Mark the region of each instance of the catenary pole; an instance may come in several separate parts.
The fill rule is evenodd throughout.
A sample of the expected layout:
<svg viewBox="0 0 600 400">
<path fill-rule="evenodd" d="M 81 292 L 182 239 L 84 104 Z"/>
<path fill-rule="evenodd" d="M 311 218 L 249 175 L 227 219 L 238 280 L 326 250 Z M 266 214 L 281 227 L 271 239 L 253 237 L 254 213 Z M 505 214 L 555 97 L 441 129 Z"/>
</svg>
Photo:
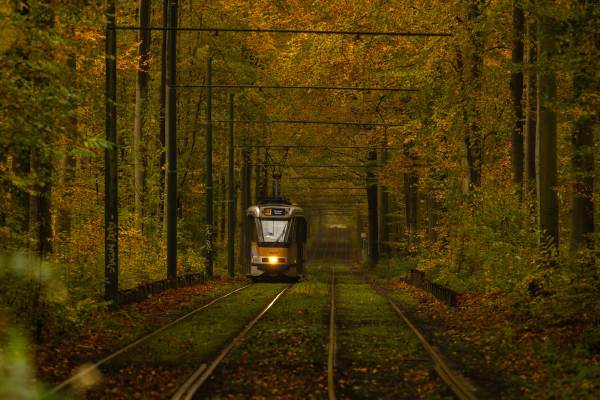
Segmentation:
<svg viewBox="0 0 600 400">
<path fill-rule="evenodd" d="M 169 31 L 168 40 L 168 84 L 166 118 L 166 122 L 168 131 L 167 138 L 167 275 L 168 279 L 175 279 L 177 275 L 177 151 L 176 84 L 176 37 L 177 31 L 173 29 Z M 178 3 L 177 0 L 171 0 L 169 7 L 169 21 L 168 26 L 172 28 L 177 26 Z"/>
<path fill-rule="evenodd" d="M 105 53 L 106 73 L 105 92 L 106 114 L 106 140 L 110 144 L 105 151 L 105 298 L 109 301 L 116 300 L 118 289 L 119 262 L 118 255 L 118 234 L 119 230 L 118 219 L 118 170 L 117 166 L 118 160 L 117 134 L 116 83 L 117 76 L 116 53 L 115 8 L 115 0 L 108 0 L 106 11 L 106 42 Z"/>
<path fill-rule="evenodd" d="M 214 230 L 213 195 L 214 190 L 213 185 L 212 146 L 212 88 L 210 87 L 212 79 L 212 58 L 210 56 L 207 62 L 207 71 L 206 80 L 208 85 L 206 89 L 206 164 L 206 248 L 206 273 L 209 277 L 213 277 L 213 261 L 214 247 L 213 238 Z"/>
<path fill-rule="evenodd" d="M 228 227 L 227 231 L 228 235 L 228 239 L 227 243 L 228 249 L 228 272 L 231 277 L 235 277 L 235 255 L 234 251 L 235 247 L 235 229 L 236 223 L 235 219 L 236 207 L 236 195 L 234 177 L 234 150 L 235 146 L 234 125 L 234 94 L 230 94 L 229 99 L 229 114 L 231 122 L 229 128 L 229 147 L 228 170 L 228 190 L 229 194 L 228 205 Z"/>
</svg>

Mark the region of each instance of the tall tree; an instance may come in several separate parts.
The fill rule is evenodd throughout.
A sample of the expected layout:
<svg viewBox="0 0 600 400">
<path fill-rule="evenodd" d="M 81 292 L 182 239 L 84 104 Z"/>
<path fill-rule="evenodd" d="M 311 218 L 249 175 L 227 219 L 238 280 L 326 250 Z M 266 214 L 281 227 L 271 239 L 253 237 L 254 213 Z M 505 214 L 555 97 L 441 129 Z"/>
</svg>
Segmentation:
<svg viewBox="0 0 600 400">
<path fill-rule="evenodd" d="M 557 189 L 557 117 L 554 109 L 557 91 L 555 73 L 552 69 L 552 60 L 556 50 L 556 44 L 555 21 L 549 16 L 541 14 L 538 19 L 538 56 L 539 64 L 537 78 L 537 115 L 536 138 L 536 172 L 538 211 L 538 227 L 541 235 L 540 239 L 543 246 L 551 246 L 557 248 L 559 243 L 559 215 Z M 545 3 L 550 8 L 555 2 L 550 0 Z"/>
<path fill-rule="evenodd" d="M 573 252 L 583 247 L 592 248 L 594 243 L 591 235 L 594 231 L 594 205 L 593 201 L 594 179 L 594 144 L 593 121 L 591 113 L 583 112 L 575 121 L 572 136 L 572 161 L 573 175 L 571 226 L 570 247 Z M 585 96 L 588 91 L 593 88 L 593 69 L 589 62 L 590 57 L 586 53 L 585 48 L 594 47 L 594 43 L 588 43 L 592 46 L 586 46 L 587 42 L 591 42 L 591 39 L 578 29 L 575 33 L 575 45 L 578 50 L 578 65 L 573 77 L 574 95 L 581 109 L 586 110 Z M 590 18 L 592 11 L 592 1 L 582 0 L 578 2 L 584 9 L 583 18 Z M 573 25 L 579 28 L 586 21 Z"/>
<path fill-rule="evenodd" d="M 467 106 L 466 111 L 464 142 L 464 162 L 467 168 L 467 189 L 479 186 L 481 182 L 482 156 L 482 142 L 480 120 L 477 104 L 477 98 L 481 91 L 481 76 L 483 64 L 483 44 L 482 35 L 479 25 L 479 20 L 482 14 L 485 3 L 483 0 L 468 0 L 467 13 L 468 44 L 466 54 L 466 70 L 462 68 L 465 75 L 463 85 L 467 87 L 463 92 L 464 100 Z"/>
<path fill-rule="evenodd" d="M 535 156 L 536 148 L 536 128 L 537 120 L 536 116 L 537 110 L 537 87 L 536 83 L 537 75 L 535 69 L 537 57 L 537 28 L 535 16 L 529 16 L 527 24 L 527 68 L 525 118 L 524 136 L 525 142 L 525 177 L 526 187 L 528 191 L 535 191 L 536 173 L 536 160 Z"/>
<path fill-rule="evenodd" d="M 512 57 L 511 90 L 515 121 L 512 136 L 511 158 L 513 174 L 513 179 L 520 197 L 522 196 L 522 190 L 524 167 L 524 148 L 523 129 L 524 125 L 523 108 L 522 104 L 523 100 L 523 68 L 524 46 L 523 38 L 524 32 L 524 13 L 519 0 L 513 0 L 513 32 Z"/>
<path fill-rule="evenodd" d="M 405 202 L 407 235 L 408 241 L 407 246 L 409 252 L 413 251 L 416 244 L 416 240 L 418 227 L 418 175 L 414 172 L 404 173 L 404 190 Z"/>
<path fill-rule="evenodd" d="M 378 187 L 377 178 L 372 168 L 368 168 L 366 175 L 367 196 L 368 210 L 368 265 L 373 268 L 377 263 L 379 259 L 379 240 L 378 235 L 379 231 L 378 226 Z M 377 150 L 370 150 L 368 156 L 369 164 L 374 166 L 377 161 Z"/>
<path fill-rule="evenodd" d="M 142 222 L 144 214 L 144 196 L 146 189 L 146 169 L 145 150 L 143 133 L 144 127 L 144 120 L 147 110 L 148 100 L 149 64 L 150 30 L 146 29 L 150 24 L 151 6 L 151 0 L 139 0 L 138 16 L 140 29 L 139 33 L 138 68 L 136 76 L 136 90 L 134 132 L 134 174 L 135 188 L 134 192 L 136 221 L 139 228 L 142 229 Z"/>
</svg>

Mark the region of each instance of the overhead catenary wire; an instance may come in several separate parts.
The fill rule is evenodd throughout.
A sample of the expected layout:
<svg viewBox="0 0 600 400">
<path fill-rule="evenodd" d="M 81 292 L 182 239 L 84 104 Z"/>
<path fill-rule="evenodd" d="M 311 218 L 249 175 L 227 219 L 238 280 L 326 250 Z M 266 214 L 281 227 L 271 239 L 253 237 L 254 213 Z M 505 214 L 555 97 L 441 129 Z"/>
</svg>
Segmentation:
<svg viewBox="0 0 600 400">
<path fill-rule="evenodd" d="M 347 30 L 326 30 L 304 29 L 265 28 L 244 28 L 222 27 L 178 27 L 174 28 L 168 27 L 145 27 L 129 25 L 116 25 L 108 28 L 118 30 L 137 30 L 166 31 L 193 32 L 209 32 L 217 34 L 226 32 L 237 33 L 254 33 L 267 34 L 271 33 L 282 34 L 301 34 L 324 35 L 345 35 L 358 37 L 365 36 L 420 37 L 450 37 L 453 35 L 448 32 L 428 32 L 424 31 L 420 32 L 400 31 L 379 31 L 359 30 L 355 31 Z"/>
<path fill-rule="evenodd" d="M 238 89 L 256 89 L 260 90 L 264 89 L 268 90 L 272 89 L 283 90 L 329 90 L 336 91 L 334 90 L 347 91 L 376 91 L 399 92 L 416 92 L 420 90 L 416 88 L 381 87 L 360 87 L 338 86 L 325 86 L 317 85 L 313 86 L 309 85 L 264 85 L 242 84 L 219 84 L 213 85 L 189 84 L 181 84 L 176 86 L 178 88 L 188 88 L 186 89 L 203 88 Z"/>
<path fill-rule="evenodd" d="M 317 120 L 236 120 L 232 121 L 228 120 L 212 120 L 212 123 L 225 123 L 258 124 L 263 124 L 267 125 L 272 124 L 289 124 L 312 125 L 337 125 L 360 126 L 370 126 L 393 127 L 402 127 L 406 124 L 390 123 L 366 122 L 352 121 Z M 207 121 L 198 121 L 206 125 Z"/>
<path fill-rule="evenodd" d="M 335 149 L 357 149 L 380 150 L 406 150 L 403 148 L 398 147 L 376 146 L 354 146 L 324 145 L 238 145 L 237 148 L 254 148 L 256 147 L 261 148 L 265 148 L 278 150 L 279 149 L 306 148 L 312 148 Z"/>
<path fill-rule="evenodd" d="M 253 163 L 248 165 L 251 166 L 275 167 L 298 168 L 361 168 L 380 167 L 384 167 L 386 164 L 373 164 L 375 165 L 361 164 L 350 165 L 342 164 L 277 164 Z"/>
</svg>

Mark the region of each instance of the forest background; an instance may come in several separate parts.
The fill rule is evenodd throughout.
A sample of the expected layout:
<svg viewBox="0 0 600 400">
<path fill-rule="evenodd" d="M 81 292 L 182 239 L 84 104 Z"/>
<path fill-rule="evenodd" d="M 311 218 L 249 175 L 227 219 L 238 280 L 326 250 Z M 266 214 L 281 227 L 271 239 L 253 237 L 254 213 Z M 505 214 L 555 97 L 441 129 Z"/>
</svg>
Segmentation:
<svg viewBox="0 0 600 400">
<path fill-rule="evenodd" d="M 416 266 L 433 279 L 461 292 L 503 293 L 519 303 L 526 314 L 541 324 L 583 324 L 590 329 L 589 342 L 600 342 L 591 332 L 600 324 L 600 284 L 597 257 L 597 175 L 600 38 L 600 12 L 596 1 L 568 0 L 340 1 L 179 1 L 179 26 L 271 27 L 316 29 L 450 32 L 452 37 L 368 37 L 285 35 L 180 32 L 178 39 L 178 83 L 204 85 L 208 57 L 213 57 L 213 81 L 222 84 L 324 85 L 416 88 L 410 92 L 234 91 L 238 119 L 266 120 L 286 119 L 337 120 L 398 124 L 392 127 L 336 127 L 249 125 L 236 127 L 236 142 L 251 145 L 309 144 L 368 147 L 376 149 L 290 151 L 287 163 L 381 163 L 369 170 L 379 186 L 378 205 L 386 198 L 390 205 L 378 217 L 380 240 L 369 261 L 397 273 Z M 7 325 L 16 323 L 37 336 L 79 328 L 103 306 L 104 250 L 103 240 L 104 150 L 112 145 L 104 139 L 104 71 L 105 5 L 102 1 L 4 1 L 0 7 L 1 23 L 0 132 L 0 312 Z M 164 121 L 161 117 L 164 37 L 162 31 L 119 31 L 118 36 L 118 122 L 121 289 L 165 278 L 164 195 Z M 179 221 L 179 273 L 204 271 L 204 90 L 178 89 Z M 218 265 L 223 267 L 226 219 L 226 125 L 215 125 L 215 165 Z M 117 24 L 163 26 L 162 1 L 117 2 Z M 284 192 L 294 199 L 310 199 L 315 193 L 315 181 L 292 179 L 308 172 L 290 169 L 284 173 Z M 347 168 L 335 172 L 344 179 L 317 184 L 321 193 L 329 186 L 365 187 L 365 168 Z M 228 91 L 217 91 L 214 96 L 214 120 L 227 120 Z M 334 202 L 366 193 L 360 190 L 331 196 Z M 347 205 L 367 215 L 367 206 L 359 203 Z M 240 149 L 235 170 L 240 174 Z"/>
</svg>

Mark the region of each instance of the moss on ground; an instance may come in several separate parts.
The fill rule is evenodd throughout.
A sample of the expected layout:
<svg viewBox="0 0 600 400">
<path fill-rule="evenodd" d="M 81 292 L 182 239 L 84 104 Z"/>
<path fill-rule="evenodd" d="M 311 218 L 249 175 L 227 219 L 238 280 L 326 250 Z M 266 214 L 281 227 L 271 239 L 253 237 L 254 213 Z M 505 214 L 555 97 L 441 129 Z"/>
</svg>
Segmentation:
<svg viewBox="0 0 600 400">
<path fill-rule="evenodd" d="M 309 267 L 306 279 L 292 287 L 273 307 L 255 327 L 239 349 L 233 352 L 229 358 L 218 368 L 199 394 L 197 398 L 263 398 L 320 399 L 326 396 L 327 341 L 328 333 L 327 317 L 329 308 L 328 268 L 319 265 Z"/>
<path fill-rule="evenodd" d="M 385 298 L 378 294 L 368 283 L 351 271 L 350 267 L 341 265 L 337 268 L 337 340 L 338 346 L 336 372 L 339 398 L 387 398 L 391 399 L 438 398 L 450 398 L 452 394 L 437 375 L 430 360 L 418 341 L 394 312 Z"/>
</svg>

